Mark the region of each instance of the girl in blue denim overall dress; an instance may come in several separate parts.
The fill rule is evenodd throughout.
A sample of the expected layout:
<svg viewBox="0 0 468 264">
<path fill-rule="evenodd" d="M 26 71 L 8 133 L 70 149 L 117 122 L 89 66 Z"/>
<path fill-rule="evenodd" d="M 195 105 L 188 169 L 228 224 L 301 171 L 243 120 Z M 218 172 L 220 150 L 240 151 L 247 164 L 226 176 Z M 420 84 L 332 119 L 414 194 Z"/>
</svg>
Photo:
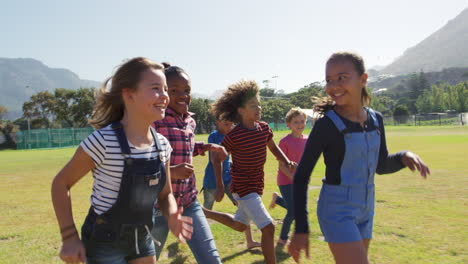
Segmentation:
<svg viewBox="0 0 468 264">
<path fill-rule="evenodd" d="M 156 263 L 154 244 L 150 231 L 153 225 L 152 218 L 155 203 L 159 204 L 168 220 L 171 231 L 183 242 L 191 237 L 191 218 L 181 216 L 182 211 L 178 209 L 170 187 L 169 158 L 171 149 L 167 140 L 150 127 L 153 122 L 163 118 L 169 100 L 163 66 L 140 57 L 132 59 L 121 65 L 114 75 L 105 82 L 96 102 L 91 124 L 98 129 L 82 142 L 73 157 L 54 179 L 52 186 L 52 200 L 62 236 L 62 246 L 59 257 L 66 263 L 130 263 L 134 264 L 145 263 Z M 91 207 L 82 227 L 80 239 L 72 217 L 70 188 L 85 175 L 92 170 L 94 179 L 91 200 Z M 110 89 L 105 89 L 111 80 Z"/>
<path fill-rule="evenodd" d="M 362 58 L 357 54 L 346 52 L 332 54 L 326 65 L 326 90 L 328 98 L 318 99 L 314 110 L 322 114 L 321 118 L 316 122 L 307 142 L 302 158 L 294 176 L 294 192 L 296 229 L 288 251 L 298 263 L 301 250 L 305 250 L 308 258 L 309 230 L 307 218 L 307 187 L 311 172 L 322 152 L 326 166 L 326 171 L 317 206 L 317 214 L 320 228 L 333 255 L 336 263 L 369 263 L 367 254 L 372 234 L 375 196 L 374 191 L 374 176 L 376 172 L 380 174 L 395 172 L 407 166 L 412 170 L 417 169 L 424 178 L 429 174 L 429 169 L 417 155 L 406 150 L 389 156 L 386 144 L 382 115 L 367 107 L 370 101 L 366 88 L 367 76 Z"/>
</svg>

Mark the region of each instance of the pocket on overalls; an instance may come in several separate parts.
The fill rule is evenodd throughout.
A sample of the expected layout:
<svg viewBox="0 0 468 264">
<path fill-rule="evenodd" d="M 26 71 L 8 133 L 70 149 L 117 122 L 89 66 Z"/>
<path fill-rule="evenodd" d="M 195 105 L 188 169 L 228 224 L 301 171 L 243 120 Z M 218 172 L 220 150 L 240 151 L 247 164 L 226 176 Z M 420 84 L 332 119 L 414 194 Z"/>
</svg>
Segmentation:
<svg viewBox="0 0 468 264">
<path fill-rule="evenodd" d="M 102 220 L 98 218 L 94 224 L 94 228 L 93 229 L 91 238 L 97 242 L 113 242 L 116 240 L 117 236 L 117 231 L 116 227 L 112 224 L 104 222 L 102 222 Z"/>
<path fill-rule="evenodd" d="M 159 171 L 153 174 L 141 175 L 134 175 L 133 180 L 133 187 L 131 192 L 130 207 L 138 211 L 145 210 L 145 208 L 152 207 L 157 199 L 157 191 L 159 187 L 161 178 L 161 173 Z"/>
</svg>

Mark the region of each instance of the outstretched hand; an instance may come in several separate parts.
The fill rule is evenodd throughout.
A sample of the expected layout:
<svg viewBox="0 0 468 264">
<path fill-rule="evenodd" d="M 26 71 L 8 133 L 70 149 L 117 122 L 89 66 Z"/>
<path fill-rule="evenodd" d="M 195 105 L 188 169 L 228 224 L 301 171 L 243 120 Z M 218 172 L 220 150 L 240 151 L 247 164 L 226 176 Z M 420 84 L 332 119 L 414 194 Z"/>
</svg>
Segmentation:
<svg viewBox="0 0 468 264">
<path fill-rule="evenodd" d="M 186 243 L 186 241 L 191 239 L 193 231 L 193 227 L 192 224 L 193 222 L 191 217 L 184 216 L 182 215 L 183 211 L 183 207 L 179 207 L 176 213 L 169 215 L 168 222 L 168 226 L 170 230 L 173 234 L 180 242 L 185 243 Z"/>
<path fill-rule="evenodd" d="M 425 179 L 427 178 L 427 175 L 430 175 L 430 171 L 428 167 L 418 155 L 412 152 L 407 151 L 403 156 L 402 159 L 402 163 L 412 171 L 418 170 L 421 176 Z"/>
<path fill-rule="evenodd" d="M 297 263 L 299 263 L 300 257 L 300 252 L 305 249 L 306 258 L 310 260 L 309 253 L 309 234 L 305 233 L 295 233 L 292 238 L 288 248 L 288 252 L 292 257 L 295 261 Z"/>
</svg>

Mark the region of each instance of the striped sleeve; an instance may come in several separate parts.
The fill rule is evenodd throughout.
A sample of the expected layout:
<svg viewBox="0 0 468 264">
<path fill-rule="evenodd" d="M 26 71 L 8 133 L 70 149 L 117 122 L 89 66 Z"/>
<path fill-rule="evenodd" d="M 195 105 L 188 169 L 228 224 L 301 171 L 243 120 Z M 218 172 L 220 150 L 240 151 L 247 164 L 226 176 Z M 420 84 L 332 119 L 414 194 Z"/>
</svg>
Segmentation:
<svg viewBox="0 0 468 264">
<path fill-rule="evenodd" d="M 87 154 L 91 157 L 94 162 L 95 165 L 98 166 L 104 162 L 106 150 L 106 145 L 105 140 L 100 130 L 96 130 L 81 142 L 80 145 Z"/>
<path fill-rule="evenodd" d="M 232 152 L 233 150 L 233 143 L 230 136 L 228 135 L 226 135 L 221 143 L 222 146 L 224 146 L 227 152 Z"/>
<path fill-rule="evenodd" d="M 161 145 L 162 149 L 161 156 L 161 161 L 165 163 L 169 161 L 171 156 L 172 148 L 167 138 L 162 135 L 158 133 L 157 135 L 158 135 Z"/>
</svg>

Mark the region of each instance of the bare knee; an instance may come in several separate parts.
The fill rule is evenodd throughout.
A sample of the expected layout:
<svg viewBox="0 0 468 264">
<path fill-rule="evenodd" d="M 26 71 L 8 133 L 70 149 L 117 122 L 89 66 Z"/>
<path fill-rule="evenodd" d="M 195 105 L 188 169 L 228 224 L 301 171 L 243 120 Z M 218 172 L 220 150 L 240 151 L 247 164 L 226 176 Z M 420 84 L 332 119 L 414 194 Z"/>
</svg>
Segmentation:
<svg viewBox="0 0 468 264">
<path fill-rule="evenodd" d="M 262 234 L 269 234 L 274 235 L 275 229 L 274 225 L 271 223 L 269 224 L 263 228 L 261 230 Z"/>
</svg>

